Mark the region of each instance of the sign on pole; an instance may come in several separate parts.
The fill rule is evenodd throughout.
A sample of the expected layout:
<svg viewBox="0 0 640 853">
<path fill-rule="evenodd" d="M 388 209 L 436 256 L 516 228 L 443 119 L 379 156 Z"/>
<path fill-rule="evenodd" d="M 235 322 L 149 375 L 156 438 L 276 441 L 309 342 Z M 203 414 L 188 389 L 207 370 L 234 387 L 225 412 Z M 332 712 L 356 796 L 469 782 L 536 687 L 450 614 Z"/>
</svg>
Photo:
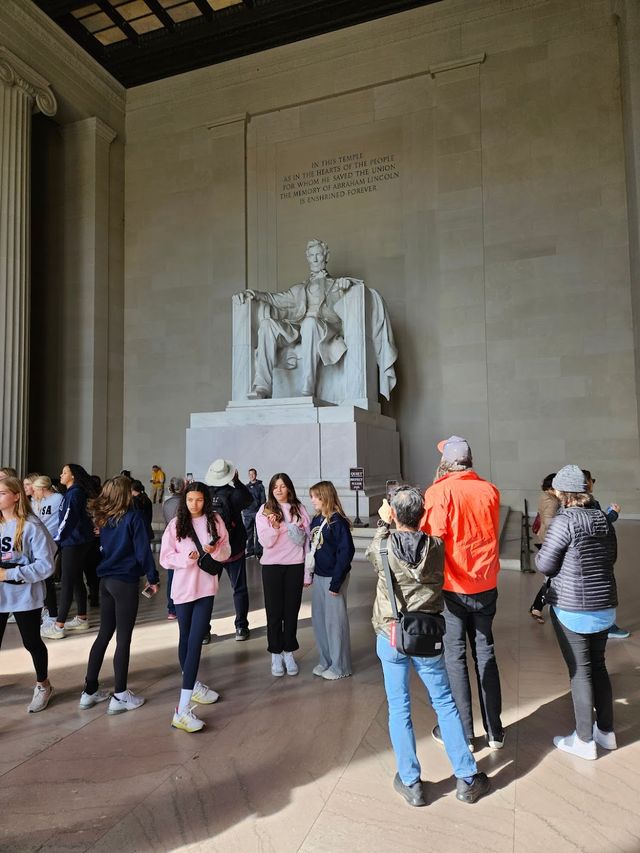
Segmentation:
<svg viewBox="0 0 640 853">
<path fill-rule="evenodd" d="M 364 490 L 364 468 L 352 467 L 350 469 L 350 473 L 349 477 L 350 481 L 350 489 L 356 491 L 360 491 Z"/>
</svg>

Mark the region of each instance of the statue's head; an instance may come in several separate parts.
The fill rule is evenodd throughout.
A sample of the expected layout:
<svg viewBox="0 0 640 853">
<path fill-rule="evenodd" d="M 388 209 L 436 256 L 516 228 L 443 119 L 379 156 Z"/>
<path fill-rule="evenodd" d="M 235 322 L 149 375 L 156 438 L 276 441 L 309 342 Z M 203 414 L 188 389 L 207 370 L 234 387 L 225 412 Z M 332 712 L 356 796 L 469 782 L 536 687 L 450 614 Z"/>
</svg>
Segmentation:
<svg viewBox="0 0 640 853">
<path fill-rule="evenodd" d="M 306 255 L 310 268 L 311 272 L 319 272 L 325 269 L 329 254 L 329 250 L 326 243 L 317 239 L 312 239 L 307 244 Z"/>
</svg>

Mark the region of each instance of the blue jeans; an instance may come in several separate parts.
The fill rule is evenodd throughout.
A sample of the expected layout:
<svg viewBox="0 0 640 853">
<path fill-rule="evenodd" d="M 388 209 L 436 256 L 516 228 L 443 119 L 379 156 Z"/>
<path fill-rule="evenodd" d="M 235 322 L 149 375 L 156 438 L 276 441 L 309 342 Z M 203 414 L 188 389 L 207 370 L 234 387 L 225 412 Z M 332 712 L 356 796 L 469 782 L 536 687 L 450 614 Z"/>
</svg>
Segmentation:
<svg viewBox="0 0 640 853">
<path fill-rule="evenodd" d="M 443 657 L 407 657 L 393 648 L 385 635 L 377 635 L 377 653 L 382 665 L 389 712 L 389 731 L 400 779 L 406 785 L 410 785 L 420 779 L 421 768 L 416 753 L 416 745 L 411 716 L 409 680 L 411 662 L 426 688 L 433 708 L 436 713 L 441 734 L 448 757 L 457 778 L 467 778 L 477 774 L 477 765 L 469 750 L 460 719 L 451 691 Z"/>
<path fill-rule="evenodd" d="M 236 631 L 247 629 L 249 625 L 248 620 L 249 600 L 246 571 L 246 559 L 244 555 L 235 560 L 223 564 L 232 586 L 234 606 L 236 614 L 235 623 L 235 627 Z"/>
</svg>

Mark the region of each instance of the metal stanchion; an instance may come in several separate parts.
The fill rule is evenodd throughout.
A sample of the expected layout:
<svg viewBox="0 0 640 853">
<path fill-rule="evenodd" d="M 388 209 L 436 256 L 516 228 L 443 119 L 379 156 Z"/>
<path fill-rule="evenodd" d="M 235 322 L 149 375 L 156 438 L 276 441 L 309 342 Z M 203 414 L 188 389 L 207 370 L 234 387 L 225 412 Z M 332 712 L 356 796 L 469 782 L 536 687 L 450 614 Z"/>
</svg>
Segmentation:
<svg viewBox="0 0 640 853">
<path fill-rule="evenodd" d="M 535 573 L 531 566 L 531 546 L 529 520 L 528 506 L 528 502 L 525 498 L 524 503 L 524 511 L 522 519 L 521 532 L 520 565 L 521 572 L 528 573 Z"/>
</svg>

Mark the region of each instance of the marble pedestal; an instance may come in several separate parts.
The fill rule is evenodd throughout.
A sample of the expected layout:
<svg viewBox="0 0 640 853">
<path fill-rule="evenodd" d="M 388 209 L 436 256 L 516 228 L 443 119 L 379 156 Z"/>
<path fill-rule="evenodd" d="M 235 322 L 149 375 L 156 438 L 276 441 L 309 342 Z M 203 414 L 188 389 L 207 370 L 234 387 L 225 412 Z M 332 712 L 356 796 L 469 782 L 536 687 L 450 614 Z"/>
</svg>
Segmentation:
<svg viewBox="0 0 640 853">
<path fill-rule="evenodd" d="M 363 467 L 365 471 L 365 491 L 360 494 L 360 517 L 364 518 L 376 512 L 384 496 L 386 479 L 401 479 L 399 437 L 394 419 L 350 405 L 333 405 L 311 397 L 292 397 L 275 399 L 230 402 L 224 412 L 193 413 L 186 437 L 186 470 L 197 479 L 203 478 L 211 462 L 218 457 L 229 459 L 238 467 L 242 479 L 246 482 L 248 467 L 255 467 L 266 486 L 273 473 L 284 471 L 290 475 L 300 498 L 309 508 L 308 487 L 325 478 L 333 482 L 348 515 L 355 516 L 355 493 L 349 489 L 349 467 Z"/>
</svg>

